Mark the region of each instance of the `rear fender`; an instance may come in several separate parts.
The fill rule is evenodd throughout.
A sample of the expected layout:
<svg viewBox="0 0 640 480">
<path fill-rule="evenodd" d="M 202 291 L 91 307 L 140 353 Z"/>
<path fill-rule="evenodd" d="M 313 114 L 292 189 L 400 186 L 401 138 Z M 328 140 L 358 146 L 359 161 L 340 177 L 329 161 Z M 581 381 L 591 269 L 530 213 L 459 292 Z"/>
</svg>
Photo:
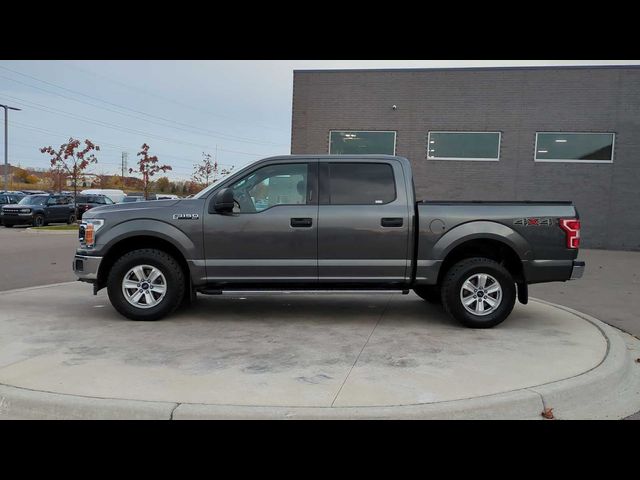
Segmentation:
<svg viewBox="0 0 640 480">
<path fill-rule="evenodd" d="M 432 251 L 432 258 L 436 260 L 444 260 L 449 253 L 458 246 L 468 241 L 478 239 L 488 239 L 497 241 L 505 244 L 514 250 L 521 260 L 526 261 L 531 259 L 533 253 L 527 240 L 520 234 L 511 228 L 497 222 L 485 221 L 472 221 L 453 228 L 444 234 L 434 245 Z"/>
</svg>

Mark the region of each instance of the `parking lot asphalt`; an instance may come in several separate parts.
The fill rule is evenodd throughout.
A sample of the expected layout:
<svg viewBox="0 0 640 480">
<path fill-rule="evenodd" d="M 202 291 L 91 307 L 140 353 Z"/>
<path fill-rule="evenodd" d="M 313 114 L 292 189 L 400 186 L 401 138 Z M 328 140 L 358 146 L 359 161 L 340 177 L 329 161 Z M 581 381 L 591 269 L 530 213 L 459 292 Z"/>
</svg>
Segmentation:
<svg viewBox="0 0 640 480">
<path fill-rule="evenodd" d="M 71 232 L 63 234 L 52 234 L 28 231 L 26 227 L 18 226 L 11 228 L 0 226 L 0 291 L 26 287 L 71 281 L 76 279 L 71 269 L 73 257 L 77 243 L 77 236 Z"/>
</svg>

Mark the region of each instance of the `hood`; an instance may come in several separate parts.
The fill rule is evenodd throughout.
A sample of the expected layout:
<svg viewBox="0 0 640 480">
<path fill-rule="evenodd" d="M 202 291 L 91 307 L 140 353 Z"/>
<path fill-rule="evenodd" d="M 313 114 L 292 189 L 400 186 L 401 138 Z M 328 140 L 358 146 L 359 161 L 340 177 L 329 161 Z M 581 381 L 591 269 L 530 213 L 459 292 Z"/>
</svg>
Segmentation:
<svg viewBox="0 0 640 480">
<path fill-rule="evenodd" d="M 118 212 L 129 213 L 133 213 L 137 211 L 142 212 L 152 210 L 160 210 L 164 208 L 171 207 L 182 201 L 181 199 L 175 200 L 156 200 L 139 202 L 123 203 L 95 207 L 87 211 L 83 216 L 83 218 L 91 218 L 98 217 L 102 214 L 117 214 Z"/>
</svg>

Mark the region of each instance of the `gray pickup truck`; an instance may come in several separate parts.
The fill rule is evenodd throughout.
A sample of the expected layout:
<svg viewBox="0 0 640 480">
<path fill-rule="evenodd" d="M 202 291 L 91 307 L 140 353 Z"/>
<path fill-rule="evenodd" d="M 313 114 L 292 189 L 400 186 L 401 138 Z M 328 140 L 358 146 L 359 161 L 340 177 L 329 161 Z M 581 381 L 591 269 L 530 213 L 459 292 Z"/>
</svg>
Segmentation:
<svg viewBox="0 0 640 480">
<path fill-rule="evenodd" d="M 466 326 L 485 329 L 501 323 L 512 311 L 516 298 L 525 305 L 528 301 L 527 284 L 567 280 L 582 277 L 585 262 L 577 261 L 581 223 L 572 202 L 480 202 L 416 201 L 410 161 L 402 157 L 381 155 L 275 156 L 252 164 L 189 199 L 145 202 L 97 207 L 85 212 L 79 233 L 80 245 L 72 266 L 80 280 L 93 283 L 95 293 L 106 286 L 112 306 L 125 317 L 135 320 L 157 320 L 195 299 L 196 293 L 215 294 L 235 290 L 397 290 L 408 294 L 411 289 L 426 301 L 442 304 L 446 312 Z"/>
</svg>

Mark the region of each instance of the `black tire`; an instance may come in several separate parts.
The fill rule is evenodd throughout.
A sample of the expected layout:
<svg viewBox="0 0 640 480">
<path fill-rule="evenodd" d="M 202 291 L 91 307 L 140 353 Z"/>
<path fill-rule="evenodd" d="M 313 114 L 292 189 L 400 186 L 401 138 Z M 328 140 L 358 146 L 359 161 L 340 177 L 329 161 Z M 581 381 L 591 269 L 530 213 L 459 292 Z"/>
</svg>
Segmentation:
<svg viewBox="0 0 640 480">
<path fill-rule="evenodd" d="M 12 228 L 13 226 L 13 224 L 12 224 L 3 225 L 7 228 Z"/>
<path fill-rule="evenodd" d="M 465 259 L 453 265 L 446 273 L 442 282 L 442 290 L 441 295 L 444 308 L 447 313 L 465 326 L 472 328 L 491 328 L 503 322 L 509 315 L 514 307 L 516 296 L 516 290 L 515 283 L 510 273 L 500 264 L 490 259 L 479 257 Z M 463 304 L 461 297 L 461 292 L 464 282 L 476 274 L 487 274 L 491 276 L 498 282 L 502 292 L 500 302 L 494 310 L 487 314 L 482 315 L 470 313 Z M 477 298 L 481 298 L 479 292 Z"/>
<path fill-rule="evenodd" d="M 42 214 L 38 214 L 34 216 L 33 221 L 33 227 L 41 227 L 46 225 L 46 223 L 43 215 Z"/>
<path fill-rule="evenodd" d="M 71 224 L 76 223 L 77 219 L 76 220 L 76 215 L 72 213 L 69 217 L 67 221 L 67 224 Z"/>
<path fill-rule="evenodd" d="M 140 249 L 129 252 L 118 259 L 111 268 L 108 275 L 107 288 L 109 298 L 114 308 L 121 314 L 129 319 L 139 321 L 153 321 L 158 320 L 172 313 L 182 302 L 185 295 L 185 279 L 183 270 L 175 259 L 170 255 L 162 251 L 154 249 Z M 137 265 L 149 265 L 159 269 L 166 279 L 166 292 L 159 304 L 149 308 L 139 308 L 128 302 L 122 290 L 122 283 L 126 274 Z"/>
<path fill-rule="evenodd" d="M 413 289 L 416 294 L 423 299 L 428 302 L 434 304 L 441 304 L 442 301 L 441 296 L 441 291 L 439 285 L 425 285 L 417 287 Z"/>
</svg>

